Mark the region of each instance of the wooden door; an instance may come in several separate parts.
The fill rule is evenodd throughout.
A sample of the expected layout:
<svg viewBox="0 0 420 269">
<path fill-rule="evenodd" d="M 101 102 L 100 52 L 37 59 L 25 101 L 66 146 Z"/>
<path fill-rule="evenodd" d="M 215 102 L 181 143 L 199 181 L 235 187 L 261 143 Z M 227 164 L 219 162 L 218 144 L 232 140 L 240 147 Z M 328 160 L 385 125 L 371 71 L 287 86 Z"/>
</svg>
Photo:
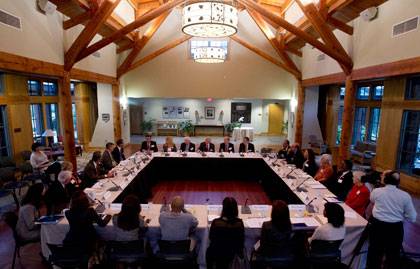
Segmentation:
<svg viewBox="0 0 420 269">
<path fill-rule="evenodd" d="M 268 134 L 271 135 L 281 135 L 282 133 L 282 127 L 284 119 L 284 107 L 279 104 L 275 103 L 273 104 L 269 104 L 269 113 Z"/>
<path fill-rule="evenodd" d="M 136 98 L 129 98 L 129 106 L 130 126 L 130 131 L 131 135 L 141 135 L 142 133 L 141 127 L 140 124 L 143 120 L 143 108 Z"/>
</svg>

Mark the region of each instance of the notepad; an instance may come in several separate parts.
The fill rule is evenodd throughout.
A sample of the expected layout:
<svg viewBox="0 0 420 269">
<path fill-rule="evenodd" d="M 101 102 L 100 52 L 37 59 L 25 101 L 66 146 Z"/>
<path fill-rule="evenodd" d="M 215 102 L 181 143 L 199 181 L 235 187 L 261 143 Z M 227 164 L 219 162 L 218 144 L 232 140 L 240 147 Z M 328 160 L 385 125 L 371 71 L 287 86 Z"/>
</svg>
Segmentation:
<svg viewBox="0 0 420 269">
<path fill-rule="evenodd" d="M 293 224 L 297 224 L 302 223 L 309 227 L 316 227 L 320 226 L 320 224 L 315 218 L 311 217 L 305 217 L 301 218 L 290 218 L 292 223 Z"/>
</svg>

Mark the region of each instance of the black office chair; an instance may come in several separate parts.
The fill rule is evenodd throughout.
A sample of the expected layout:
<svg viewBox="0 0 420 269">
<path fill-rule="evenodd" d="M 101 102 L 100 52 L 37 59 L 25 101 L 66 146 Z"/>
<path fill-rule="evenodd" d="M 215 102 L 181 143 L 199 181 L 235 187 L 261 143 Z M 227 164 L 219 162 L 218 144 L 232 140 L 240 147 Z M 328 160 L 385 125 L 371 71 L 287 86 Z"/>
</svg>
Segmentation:
<svg viewBox="0 0 420 269">
<path fill-rule="evenodd" d="M 255 269 L 270 268 L 287 269 L 296 268 L 296 256 L 294 252 L 295 249 L 292 244 L 292 240 L 288 241 L 285 240 L 284 242 L 272 243 L 264 248 L 264 253 L 260 252 L 254 251 L 251 256 L 251 268 Z"/>
<path fill-rule="evenodd" d="M 20 260 L 20 248 L 30 243 L 40 242 L 38 241 L 40 240 L 24 240 L 19 237 L 16 230 L 16 226 L 18 221 L 18 217 L 16 213 L 14 212 L 6 212 L 3 216 L 3 218 L 6 224 L 12 229 L 15 242 L 15 247 L 13 256 L 12 269 L 16 268 L 15 267 L 16 260 L 17 256 Z"/>
<path fill-rule="evenodd" d="M 311 242 L 310 249 L 308 254 L 308 258 L 312 268 L 338 268 L 341 264 L 341 252 L 340 247 L 343 241 L 343 240 L 328 241 L 324 240 L 314 240 Z"/>
<path fill-rule="evenodd" d="M 190 251 L 191 240 L 171 241 L 159 240 L 159 251 L 156 256 L 157 258 L 158 268 L 197 268 L 196 259 L 194 253 Z"/>
<path fill-rule="evenodd" d="M 90 256 L 86 250 L 86 249 L 77 245 L 61 245 L 47 244 L 51 252 L 50 256 L 49 256 L 48 260 L 51 264 L 59 267 L 63 269 L 72 269 L 76 268 L 83 269 L 88 269 L 88 263 Z"/>
<path fill-rule="evenodd" d="M 123 264 L 125 269 L 127 265 L 128 266 L 136 265 L 137 266 L 143 266 L 147 263 L 148 257 L 145 251 L 144 242 L 143 238 L 142 240 L 130 241 L 107 241 L 105 251 L 107 261 L 113 264 Z"/>
</svg>

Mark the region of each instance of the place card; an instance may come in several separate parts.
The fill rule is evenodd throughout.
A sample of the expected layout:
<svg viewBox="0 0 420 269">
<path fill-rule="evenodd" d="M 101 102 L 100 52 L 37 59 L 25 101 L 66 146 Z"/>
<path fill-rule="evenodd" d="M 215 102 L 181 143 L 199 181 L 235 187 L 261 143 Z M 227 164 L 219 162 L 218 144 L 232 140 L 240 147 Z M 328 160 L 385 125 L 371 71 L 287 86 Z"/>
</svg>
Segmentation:
<svg viewBox="0 0 420 269">
<path fill-rule="evenodd" d="M 245 224 L 246 227 L 251 228 L 261 228 L 263 223 L 267 221 L 270 221 L 270 218 L 249 218 L 244 220 Z"/>
<path fill-rule="evenodd" d="M 320 224 L 315 218 L 311 217 L 305 217 L 301 218 L 290 218 L 293 225 L 294 224 L 298 224 L 302 223 L 309 227 L 316 227 L 320 226 Z"/>
</svg>

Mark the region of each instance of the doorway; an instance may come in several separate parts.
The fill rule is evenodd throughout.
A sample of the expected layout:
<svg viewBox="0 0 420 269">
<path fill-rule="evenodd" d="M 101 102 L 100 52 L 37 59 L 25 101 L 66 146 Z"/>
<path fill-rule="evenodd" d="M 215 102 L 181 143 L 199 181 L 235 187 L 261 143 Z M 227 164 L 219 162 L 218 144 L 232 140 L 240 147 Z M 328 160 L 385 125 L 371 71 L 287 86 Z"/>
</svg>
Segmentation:
<svg viewBox="0 0 420 269">
<path fill-rule="evenodd" d="M 129 107 L 130 127 L 130 134 L 133 135 L 142 135 L 142 130 L 140 124 L 143 120 L 143 109 L 142 105 L 137 98 L 129 98 Z"/>
<path fill-rule="evenodd" d="M 283 105 L 276 103 L 272 103 L 274 104 L 269 104 L 269 115 L 268 130 L 268 134 L 271 135 L 282 135 L 282 129 L 284 118 L 284 109 Z"/>
</svg>

